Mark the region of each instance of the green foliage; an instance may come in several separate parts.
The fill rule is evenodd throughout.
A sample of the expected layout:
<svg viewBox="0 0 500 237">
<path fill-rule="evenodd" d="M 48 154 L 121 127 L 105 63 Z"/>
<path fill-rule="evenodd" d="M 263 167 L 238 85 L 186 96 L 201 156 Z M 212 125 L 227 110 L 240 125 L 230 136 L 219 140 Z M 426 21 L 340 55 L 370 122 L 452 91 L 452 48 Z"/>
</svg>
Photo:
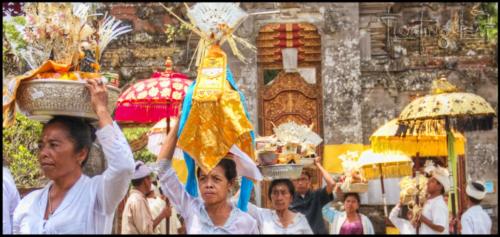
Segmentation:
<svg viewBox="0 0 500 237">
<path fill-rule="evenodd" d="M 142 149 L 133 153 L 134 155 L 134 159 L 136 160 L 140 160 L 144 162 L 145 163 L 149 163 L 156 162 L 156 156 L 150 152 L 145 148 Z"/>
<path fill-rule="evenodd" d="M 181 37 L 181 38 L 186 36 L 186 34 L 190 31 L 189 26 L 183 23 L 181 23 L 180 26 L 175 26 L 171 24 L 166 24 L 165 27 L 166 27 L 165 32 L 167 39 L 167 44 L 171 42 L 175 41 L 176 38 Z"/>
<path fill-rule="evenodd" d="M 42 131 L 43 125 L 37 121 L 31 120 L 21 114 L 17 113 L 16 116 L 16 122 L 13 126 L 3 129 L 3 157 L 9 164 L 9 168 L 13 176 L 17 186 L 27 188 L 43 186 L 45 181 L 36 156 L 38 148 L 37 147 L 37 143 Z"/>
<path fill-rule="evenodd" d="M 24 16 L 14 16 L 16 17 L 4 18 L 3 21 L 3 31 L 5 35 L 6 38 L 10 44 L 12 49 L 16 55 L 19 50 L 19 49 L 26 48 L 26 42 L 23 38 L 22 30 L 21 29 L 26 25 L 26 21 Z"/>
<path fill-rule="evenodd" d="M 148 132 L 150 128 L 148 127 L 137 127 L 133 128 L 123 128 L 122 130 L 126 138 L 129 143 L 138 139 L 144 134 Z M 150 152 L 148 151 L 146 147 L 144 147 L 144 148 L 137 151 L 133 152 L 134 158 L 136 160 L 140 160 L 146 163 L 153 162 L 157 161 L 156 160 L 156 156 Z"/>
<path fill-rule="evenodd" d="M 487 35 L 489 41 L 493 43 L 497 43 L 498 29 L 498 3 L 496 2 L 483 2 L 485 3 L 481 3 L 482 10 L 483 9 L 486 13 L 486 15 L 479 15 L 478 14 L 477 19 L 479 23 L 479 28 L 482 35 L 485 36 Z"/>
<path fill-rule="evenodd" d="M 26 48 L 27 44 L 23 37 L 22 29 L 26 24 L 26 20 L 24 16 L 16 16 L 12 17 L 3 17 L 3 50 L 2 59 L 5 65 L 3 67 L 6 72 L 10 73 L 18 71 L 14 68 L 16 67 L 19 69 L 23 68 L 24 64 L 24 60 L 20 60 L 20 51 Z"/>
</svg>

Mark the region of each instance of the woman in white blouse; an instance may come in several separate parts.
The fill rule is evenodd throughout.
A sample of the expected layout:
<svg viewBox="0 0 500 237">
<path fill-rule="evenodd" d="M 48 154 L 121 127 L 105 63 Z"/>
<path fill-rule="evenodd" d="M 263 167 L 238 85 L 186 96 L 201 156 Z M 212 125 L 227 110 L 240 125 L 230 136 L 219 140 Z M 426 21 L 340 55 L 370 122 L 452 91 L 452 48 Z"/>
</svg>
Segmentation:
<svg viewBox="0 0 500 237">
<path fill-rule="evenodd" d="M 260 208 L 250 203 L 249 204 L 249 214 L 254 217 L 257 221 L 260 233 L 263 234 L 314 234 L 310 227 L 305 216 L 300 213 L 292 211 L 288 209 L 293 200 L 295 189 L 291 180 L 287 179 L 276 179 L 271 182 L 268 194 L 273 209 Z"/>
<path fill-rule="evenodd" d="M 108 166 L 104 173 L 91 178 L 82 173 L 82 167 L 87 159 L 93 138 L 90 126 L 80 118 L 63 116 L 56 116 L 45 125 L 39 143 L 38 161 L 45 176 L 51 181 L 42 189 L 34 191 L 21 200 L 14 213 L 13 232 L 23 234 L 111 234 L 114 213 L 119 203 L 125 197 L 134 169 L 134 161 L 130 147 L 118 126 L 113 121 L 107 108 L 107 100 L 108 96 L 106 86 L 99 80 L 89 79 L 87 86 L 90 92 L 92 106 L 98 117 L 98 129 L 95 134 L 102 147 Z"/>
<path fill-rule="evenodd" d="M 373 226 L 371 222 L 368 217 L 360 213 L 359 212 L 360 202 L 360 198 L 358 193 L 344 193 L 344 207 L 345 211 L 343 212 L 338 211 L 326 204 L 322 209 L 323 216 L 330 224 L 330 234 L 351 235 L 360 235 L 375 234 Z M 335 192 L 337 192 L 340 184 L 337 184 L 334 189 Z"/>
<path fill-rule="evenodd" d="M 187 193 L 171 165 L 171 161 L 177 140 L 178 122 L 175 127 L 167 136 L 158 156 L 158 160 L 160 183 L 162 189 L 172 204 L 185 221 L 186 230 L 187 234 L 258 234 L 257 221 L 246 213 L 237 208 L 229 199 L 229 194 L 236 181 L 236 165 L 234 161 L 230 159 L 222 159 L 217 166 L 207 173 L 200 169 L 197 170 L 198 182 L 201 197 L 194 197 Z"/>
</svg>

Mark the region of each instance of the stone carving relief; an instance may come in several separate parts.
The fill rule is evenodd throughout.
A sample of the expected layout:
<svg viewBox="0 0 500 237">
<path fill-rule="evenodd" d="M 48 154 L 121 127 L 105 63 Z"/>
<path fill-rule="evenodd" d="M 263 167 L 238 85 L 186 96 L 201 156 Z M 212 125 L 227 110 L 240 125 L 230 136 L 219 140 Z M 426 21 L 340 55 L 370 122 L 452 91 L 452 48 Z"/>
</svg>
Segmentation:
<svg viewBox="0 0 500 237">
<path fill-rule="evenodd" d="M 480 179 L 488 179 L 497 178 L 491 176 L 491 169 L 497 169 L 498 165 L 498 149 L 495 144 L 476 144 L 471 147 L 473 147 L 472 152 L 467 153 L 472 153 L 467 155 L 467 171 L 470 176 L 470 178 L 475 180 Z"/>
<path fill-rule="evenodd" d="M 337 9 L 331 8 L 327 8 L 324 12 L 324 19 L 325 19 L 324 23 L 323 32 L 327 34 L 332 34 L 337 32 L 344 31 L 353 27 L 354 27 L 354 23 L 347 17 L 345 12 Z"/>
</svg>

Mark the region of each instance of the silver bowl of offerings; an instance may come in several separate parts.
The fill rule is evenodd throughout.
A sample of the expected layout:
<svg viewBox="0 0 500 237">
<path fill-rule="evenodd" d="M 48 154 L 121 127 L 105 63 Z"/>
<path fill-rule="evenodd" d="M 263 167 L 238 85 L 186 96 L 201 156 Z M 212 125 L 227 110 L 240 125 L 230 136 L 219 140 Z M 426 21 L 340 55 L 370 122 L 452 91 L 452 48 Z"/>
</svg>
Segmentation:
<svg viewBox="0 0 500 237">
<path fill-rule="evenodd" d="M 85 118 L 92 122 L 98 120 L 97 116 L 92 108 L 90 100 L 90 93 L 86 87 L 86 81 L 82 80 L 77 81 L 73 80 L 52 79 L 48 78 L 46 79 L 31 79 L 22 81 L 18 89 L 16 100 L 19 108 L 28 118 L 44 122 L 46 122 L 56 115 L 72 116 Z M 108 93 L 108 111 L 112 114 L 121 90 L 113 86 L 107 85 Z"/>
<path fill-rule="evenodd" d="M 264 178 L 269 180 L 272 179 L 295 179 L 299 178 L 302 172 L 302 170 L 304 166 L 300 164 L 280 164 L 276 165 L 258 166 Z"/>
<path fill-rule="evenodd" d="M 278 154 L 274 151 L 261 151 L 257 153 L 260 160 L 263 165 L 272 165 L 277 163 Z"/>
</svg>

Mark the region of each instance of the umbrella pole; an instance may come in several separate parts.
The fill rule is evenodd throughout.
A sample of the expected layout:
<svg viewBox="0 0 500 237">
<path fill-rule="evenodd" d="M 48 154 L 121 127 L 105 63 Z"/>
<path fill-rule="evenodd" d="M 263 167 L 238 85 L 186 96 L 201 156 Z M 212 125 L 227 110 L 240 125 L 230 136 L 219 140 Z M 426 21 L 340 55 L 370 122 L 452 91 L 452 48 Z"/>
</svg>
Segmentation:
<svg viewBox="0 0 500 237">
<path fill-rule="evenodd" d="M 420 161 L 419 152 L 417 152 L 416 155 L 416 169 L 414 177 L 415 177 L 416 181 L 417 194 L 416 197 L 416 205 L 419 206 L 420 206 L 419 201 L 420 192 L 419 181 L 419 177 Z M 419 229 L 420 223 L 417 223 L 416 233 L 418 236 L 419 232 Z"/>
<path fill-rule="evenodd" d="M 165 221 L 166 228 L 166 234 L 170 234 L 170 218 L 168 217 L 165 218 L 166 222 Z M 166 123 L 167 121 L 166 131 L 166 135 L 167 137 L 170 129 L 170 116 L 167 116 L 167 120 Z"/>
<path fill-rule="evenodd" d="M 166 120 L 167 119 L 166 123 L 167 122 L 166 130 L 166 134 L 168 135 L 170 128 L 170 116 L 167 116 Z"/>
<path fill-rule="evenodd" d="M 453 220 L 456 216 L 455 194 L 455 187 L 453 177 L 453 165 L 455 161 L 454 152 L 454 144 L 453 138 L 454 140 L 453 134 L 451 133 L 449 117 L 445 117 L 445 124 L 447 148 L 448 152 L 448 169 L 450 172 L 450 198 L 449 203 L 451 200 L 452 214 L 452 215 Z M 457 223 L 455 223 L 454 226 L 453 234 L 457 234 Z"/>
<path fill-rule="evenodd" d="M 387 212 L 387 206 L 385 194 L 385 190 L 384 185 L 383 178 L 382 165 L 380 164 L 379 163 L 380 177 L 382 191 L 382 195 L 384 208 L 384 214 L 386 218 L 388 217 Z"/>
</svg>

